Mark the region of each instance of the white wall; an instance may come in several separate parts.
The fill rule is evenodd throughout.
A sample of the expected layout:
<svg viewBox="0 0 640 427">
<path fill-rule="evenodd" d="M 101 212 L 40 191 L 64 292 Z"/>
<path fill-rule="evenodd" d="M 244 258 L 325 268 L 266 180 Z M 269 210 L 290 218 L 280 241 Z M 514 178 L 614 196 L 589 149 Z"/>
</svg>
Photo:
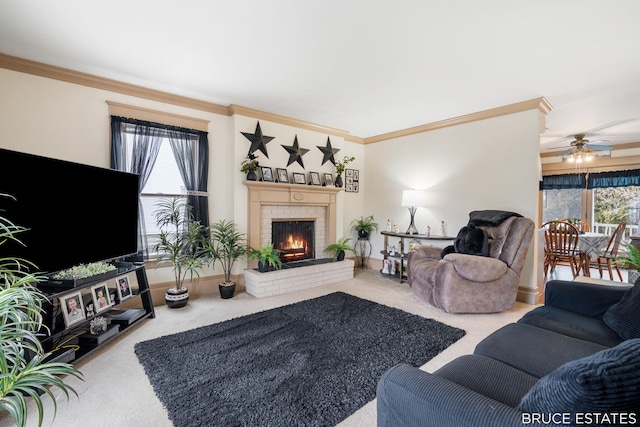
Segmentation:
<svg viewBox="0 0 640 427">
<path fill-rule="evenodd" d="M 432 234 L 440 234 L 440 221 L 445 220 L 447 234 L 455 236 L 460 228 L 467 224 L 469 211 L 487 209 L 497 209 L 517 212 L 536 221 L 539 177 L 538 159 L 540 113 L 535 110 L 455 126 L 367 145 L 365 151 L 366 186 L 367 190 L 364 207 L 365 214 L 373 214 L 382 229 L 386 226 L 387 219 L 399 225 L 400 231 L 405 231 L 409 225 L 410 217 L 407 207 L 401 207 L 401 192 L 406 189 L 427 190 L 429 207 L 417 209 L 415 220 L 419 233 L 425 233 L 426 227 L 430 225 Z M 523 287 L 536 288 L 536 282 L 533 272 L 534 252 L 532 244 L 521 283 Z M 379 258 L 383 243 L 383 237 L 377 232 L 372 238 L 373 256 Z"/>
</svg>

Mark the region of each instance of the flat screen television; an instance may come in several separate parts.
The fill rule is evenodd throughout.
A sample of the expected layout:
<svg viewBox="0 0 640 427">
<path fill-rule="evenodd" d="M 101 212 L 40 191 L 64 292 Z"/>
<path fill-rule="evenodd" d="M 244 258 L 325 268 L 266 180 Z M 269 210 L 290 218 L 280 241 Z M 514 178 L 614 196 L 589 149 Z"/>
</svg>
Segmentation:
<svg viewBox="0 0 640 427">
<path fill-rule="evenodd" d="M 138 184 L 138 175 L 8 150 L 0 148 L 0 193 L 13 196 L 15 200 L 0 196 L 0 214 L 15 224 L 29 229 L 17 235 L 25 246 L 10 242 L 0 245 L 0 257 L 18 257 L 33 262 L 37 267 L 36 272 L 51 273 L 80 264 L 117 259 L 137 252 Z"/>
</svg>

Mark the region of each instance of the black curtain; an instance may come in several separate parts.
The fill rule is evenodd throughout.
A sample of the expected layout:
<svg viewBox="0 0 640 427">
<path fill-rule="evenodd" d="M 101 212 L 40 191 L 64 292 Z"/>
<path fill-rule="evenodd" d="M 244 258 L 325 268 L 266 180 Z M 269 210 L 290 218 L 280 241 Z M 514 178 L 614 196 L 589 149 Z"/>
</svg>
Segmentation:
<svg viewBox="0 0 640 427">
<path fill-rule="evenodd" d="M 134 119 L 115 116 L 111 116 L 112 143 L 111 152 L 111 168 L 139 174 L 139 193 L 141 193 L 150 175 L 156 160 L 163 138 L 169 138 L 176 161 L 188 191 L 187 203 L 193 207 L 194 219 L 199 220 L 203 225 L 208 226 L 208 204 L 207 193 L 208 167 L 208 136 L 205 132 Z M 144 222 L 143 204 L 139 203 L 138 251 L 145 259 L 149 259 L 149 251 Z M 123 142 L 125 133 L 133 135 L 133 146 L 129 148 Z"/>
<path fill-rule="evenodd" d="M 187 189 L 187 204 L 191 206 L 194 220 L 199 221 L 203 226 L 208 227 L 209 223 L 207 186 L 208 176 L 208 137 L 206 132 L 189 130 L 188 132 L 169 129 L 168 132 L 170 142 L 178 167 Z"/>
<path fill-rule="evenodd" d="M 589 189 L 598 188 L 626 187 L 629 186 L 640 186 L 640 169 L 633 169 L 635 170 L 613 171 L 611 172 L 589 173 L 587 185 Z"/>
<path fill-rule="evenodd" d="M 550 175 L 544 176 L 540 184 L 540 190 L 550 190 L 573 189 L 586 188 L 586 173 L 576 173 L 574 174 Z"/>
</svg>

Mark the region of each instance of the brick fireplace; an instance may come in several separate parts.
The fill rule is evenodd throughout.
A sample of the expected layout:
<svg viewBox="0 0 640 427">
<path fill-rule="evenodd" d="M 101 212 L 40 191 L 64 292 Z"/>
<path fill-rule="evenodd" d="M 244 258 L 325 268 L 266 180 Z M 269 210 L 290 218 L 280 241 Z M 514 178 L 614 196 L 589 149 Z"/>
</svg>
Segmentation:
<svg viewBox="0 0 640 427">
<path fill-rule="evenodd" d="M 252 181 L 245 181 L 248 191 L 248 231 L 247 235 L 249 246 L 253 247 L 264 246 L 272 241 L 273 222 L 313 222 L 313 255 L 308 257 L 320 259 L 326 256 L 322 251 L 328 244 L 336 241 L 336 219 L 337 215 L 336 200 L 340 188 Z M 264 273 L 259 273 L 253 270 L 257 265 L 257 261 L 253 260 L 245 271 L 245 284 L 247 292 L 257 297 L 268 296 L 331 283 L 352 278 L 354 263 L 352 259 L 337 263 L 330 263 L 286 269 Z"/>
</svg>

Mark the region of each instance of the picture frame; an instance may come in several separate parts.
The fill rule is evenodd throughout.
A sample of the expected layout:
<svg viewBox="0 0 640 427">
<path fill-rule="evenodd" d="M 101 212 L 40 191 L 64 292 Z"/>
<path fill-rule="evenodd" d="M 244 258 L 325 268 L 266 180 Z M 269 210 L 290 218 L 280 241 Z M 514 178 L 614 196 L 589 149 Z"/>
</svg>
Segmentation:
<svg viewBox="0 0 640 427">
<path fill-rule="evenodd" d="M 111 297 L 109 293 L 107 281 L 91 286 L 91 292 L 94 304 L 95 313 L 97 314 L 104 311 L 109 309 L 113 305 L 113 301 L 111 301 Z"/>
<path fill-rule="evenodd" d="M 312 185 L 319 186 L 321 185 L 320 176 L 318 172 L 310 172 L 310 184 Z"/>
<path fill-rule="evenodd" d="M 123 301 L 132 297 L 133 297 L 133 292 L 131 288 L 129 275 L 125 275 L 116 278 L 116 283 L 117 293 L 119 301 Z"/>
<path fill-rule="evenodd" d="M 353 169 L 345 169 L 345 192 L 359 192 L 359 170 Z"/>
<path fill-rule="evenodd" d="M 262 177 L 262 181 L 267 182 L 273 182 L 274 180 L 272 171 L 271 167 L 260 167 Z"/>
<path fill-rule="evenodd" d="M 276 170 L 277 174 L 277 178 L 279 183 L 289 183 L 289 179 L 287 170 L 283 168 L 277 168 Z"/>
<path fill-rule="evenodd" d="M 300 173 L 294 172 L 293 175 L 293 180 L 294 184 L 306 184 L 306 180 L 305 175 L 304 173 Z"/>
<path fill-rule="evenodd" d="M 65 295 L 59 298 L 60 305 L 62 310 L 65 326 L 67 328 L 86 319 L 81 291 L 79 291 Z"/>
<path fill-rule="evenodd" d="M 332 188 L 335 184 L 334 183 L 333 175 L 330 173 L 324 173 L 324 186 L 332 186 Z"/>
</svg>

